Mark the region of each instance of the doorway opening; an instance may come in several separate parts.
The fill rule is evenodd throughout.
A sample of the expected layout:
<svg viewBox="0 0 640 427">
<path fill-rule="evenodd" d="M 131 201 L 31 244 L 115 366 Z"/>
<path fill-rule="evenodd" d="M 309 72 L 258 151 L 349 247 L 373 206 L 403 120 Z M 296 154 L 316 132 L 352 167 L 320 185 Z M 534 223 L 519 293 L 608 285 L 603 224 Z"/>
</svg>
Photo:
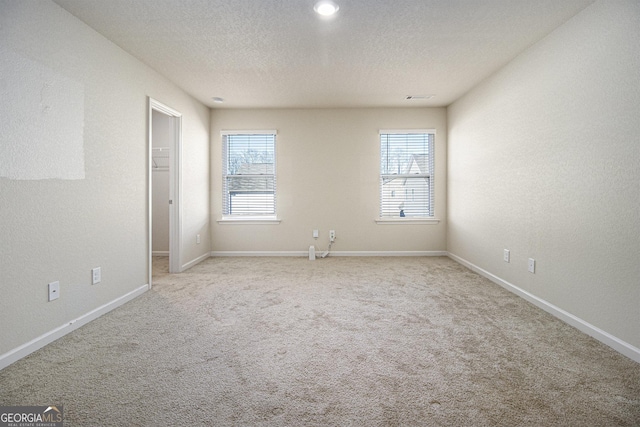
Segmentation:
<svg viewBox="0 0 640 427">
<path fill-rule="evenodd" d="M 148 277 L 150 286 L 152 285 L 153 267 L 153 256 L 159 256 L 168 257 L 168 273 L 180 273 L 181 270 L 181 191 L 182 114 L 177 111 L 149 97 L 148 120 L 148 210 L 149 214 L 148 247 Z"/>
</svg>

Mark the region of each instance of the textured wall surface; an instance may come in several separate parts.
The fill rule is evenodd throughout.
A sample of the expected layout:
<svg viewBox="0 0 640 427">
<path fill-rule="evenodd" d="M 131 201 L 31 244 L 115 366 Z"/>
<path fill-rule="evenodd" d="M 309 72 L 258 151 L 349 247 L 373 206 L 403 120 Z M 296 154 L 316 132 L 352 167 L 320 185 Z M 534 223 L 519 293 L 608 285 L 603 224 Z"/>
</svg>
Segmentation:
<svg viewBox="0 0 640 427">
<path fill-rule="evenodd" d="M 126 53 L 52 2 L 18 2 L 1 0 L 0 5 L 0 52 L 11 52 L 2 62 L 16 57 L 24 58 L 46 72 L 40 76 L 58 96 L 69 81 L 82 90 L 82 103 L 75 102 L 79 92 L 70 97 L 50 97 L 52 107 L 65 109 L 68 99 L 72 102 L 57 123 L 51 122 L 42 130 L 40 120 L 23 120 L 16 124 L 29 136 L 45 133 L 53 138 L 48 142 L 64 150 L 72 142 L 62 137 L 82 135 L 81 145 L 73 145 L 72 158 L 56 158 L 54 165 L 74 172 L 73 178 L 49 173 L 23 180 L 0 177 L 0 317 L 0 356 L 148 283 L 147 260 L 148 249 L 147 174 L 148 159 L 147 126 L 148 96 L 165 103 L 183 114 L 185 161 L 192 162 L 183 177 L 185 192 L 183 204 L 184 234 L 208 228 L 208 195 L 209 110 L 161 76 Z M 208 233 L 204 233 L 202 246 L 195 246 L 195 236 L 185 239 L 182 264 L 209 251 Z M 10 83 L 14 92 L 32 94 L 34 78 L 13 73 Z M 60 281 L 60 299 L 47 303 L 47 283 Z M 91 267 L 102 267 L 102 283 L 91 286 Z M 32 103 L 24 109 L 33 116 L 41 105 Z M 7 120 L 0 121 L 0 133 L 7 133 Z M 84 109 L 82 121 L 77 117 L 79 105 Z M 12 142 L 19 151 L 27 151 L 22 145 Z M 36 162 L 27 168 L 38 168 Z M 47 154 L 37 149 L 35 154 Z"/>
<path fill-rule="evenodd" d="M 525 52 L 496 74 L 449 107 L 449 189 L 448 248 L 450 252 L 574 315 L 635 347 L 640 348 L 640 187 L 640 6 L 636 1 L 600 1 L 589 7 Z M 527 273 L 528 257 L 536 259 L 536 274 Z M 511 263 L 502 262 L 504 248 L 511 250 Z"/>
<path fill-rule="evenodd" d="M 3 122 L 0 137 L 0 177 L 22 180 L 35 179 L 85 179 L 83 141 L 84 119 L 84 88 L 81 83 L 72 79 L 18 53 L 0 46 L 0 100 L 0 116 Z"/>
<path fill-rule="evenodd" d="M 332 109 L 212 110 L 212 230 L 214 251 L 305 251 L 313 244 L 323 249 L 328 246 L 328 230 L 335 229 L 337 238 L 333 251 L 445 251 L 445 232 L 446 208 L 446 110 L 442 108 L 417 108 L 412 109 Z M 442 221 L 435 225 L 378 225 L 374 220 L 379 215 L 380 129 L 421 129 L 436 128 L 435 216 Z M 247 130 L 276 129 L 278 133 L 276 142 L 277 158 L 277 213 L 282 222 L 277 225 L 220 225 L 215 221 L 221 218 L 221 130 Z M 319 229 L 320 237 L 316 242 L 312 237 L 312 229 Z"/>
</svg>

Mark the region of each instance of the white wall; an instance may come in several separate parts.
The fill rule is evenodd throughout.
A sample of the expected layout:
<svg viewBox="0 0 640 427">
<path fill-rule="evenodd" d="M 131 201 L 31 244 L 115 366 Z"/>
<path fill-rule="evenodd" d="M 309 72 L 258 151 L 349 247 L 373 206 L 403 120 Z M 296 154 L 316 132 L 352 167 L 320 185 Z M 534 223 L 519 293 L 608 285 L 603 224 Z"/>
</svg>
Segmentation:
<svg viewBox="0 0 640 427">
<path fill-rule="evenodd" d="M 448 108 L 449 147 L 448 158 L 448 248 L 451 253 L 565 311 L 627 345 L 640 347 L 640 3 L 630 0 L 598 1 L 580 13 Z M 528 257 L 537 259 L 536 274 L 527 273 Z M 511 249 L 512 263 L 503 263 L 503 248 Z"/>
<path fill-rule="evenodd" d="M 35 119 L 19 121 L 9 129 L 4 116 L 0 123 L 0 133 L 43 135 L 44 141 L 27 141 L 11 146 L 21 154 L 42 155 L 32 146 L 60 144 L 59 135 L 82 134 L 81 146 L 64 145 L 75 154 L 72 167 L 83 172 L 69 177 L 48 172 L 43 176 L 3 175 L 0 179 L 0 317 L 0 359 L 21 346 L 149 283 L 147 268 L 148 240 L 147 120 L 148 96 L 158 100 L 183 113 L 184 162 L 189 165 L 183 176 L 184 234 L 183 263 L 209 252 L 209 201 L 209 110 L 164 78 L 129 55 L 52 2 L 0 0 L 0 51 L 25 63 L 35 63 L 40 71 L 37 76 L 9 73 L 0 76 L 0 92 L 10 87 L 45 94 L 20 108 L 19 114 L 26 112 Z M 67 85 L 82 95 L 65 98 L 70 104 L 62 106 L 46 94 L 59 93 Z M 61 299 L 47 303 L 47 283 L 60 280 Z M 68 108 L 71 116 L 55 111 L 60 123 L 55 125 L 45 117 L 52 108 Z M 102 266 L 102 283 L 91 286 L 90 269 Z M 52 130 L 44 134 L 32 128 L 44 124 Z M 195 232 L 203 232 L 203 244 L 195 245 Z M 57 159 L 57 167 L 64 167 L 64 159 Z M 84 165 L 76 161 L 79 155 Z"/>
<path fill-rule="evenodd" d="M 328 230 L 336 229 L 337 240 L 332 250 L 337 252 L 388 251 L 446 251 L 446 110 L 442 108 L 418 108 L 414 109 L 324 109 L 212 110 L 211 118 L 212 214 L 213 252 L 242 251 L 305 251 L 313 244 L 323 249 L 328 246 Z M 380 146 L 378 133 L 380 129 L 413 129 L 418 128 L 436 128 L 436 142 L 435 215 L 442 221 L 435 225 L 378 225 L 374 220 L 379 214 L 379 184 Z M 238 225 L 218 224 L 222 210 L 221 130 L 254 130 L 275 128 L 278 132 L 276 144 L 277 156 L 277 213 L 282 222 L 277 225 Z M 316 242 L 312 237 L 312 229 L 320 229 L 320 237 Z"/>
</svg>

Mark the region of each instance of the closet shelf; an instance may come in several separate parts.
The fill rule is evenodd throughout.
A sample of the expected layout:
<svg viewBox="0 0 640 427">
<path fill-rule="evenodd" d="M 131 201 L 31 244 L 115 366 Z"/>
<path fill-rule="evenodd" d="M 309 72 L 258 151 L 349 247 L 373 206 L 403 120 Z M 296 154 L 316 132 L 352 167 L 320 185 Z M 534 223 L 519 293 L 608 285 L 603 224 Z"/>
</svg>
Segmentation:
<svg viewBox="0 0 640 427">
<path fill-rule="evenodd" d="M 154 171 L 169 171 L 169 166 L 170 148 L 166 147 L 152 147 L 152 167 Z"/>
</svg>

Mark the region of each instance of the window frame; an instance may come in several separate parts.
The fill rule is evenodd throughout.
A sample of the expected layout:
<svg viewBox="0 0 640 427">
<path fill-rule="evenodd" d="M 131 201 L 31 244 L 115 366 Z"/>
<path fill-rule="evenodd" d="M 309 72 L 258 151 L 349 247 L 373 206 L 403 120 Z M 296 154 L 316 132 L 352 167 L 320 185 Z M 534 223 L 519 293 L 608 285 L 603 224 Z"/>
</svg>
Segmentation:
<svg viewBox="0 0 640 427">
<path fill-rule="evenodd" d="M 277 130 L 223 130 L 221 133 L 222 181 L 222 217 L 216 222 L 221 223 L 267 224 L 279 223 L 280 221 L 277 216 L 277 189 L 276 185 L 277 179 Z M 245 175 L 247 174 L 234 175 L 228 173 L 229 157 L 229 137 L 238 136 L 267 135 L 273 137 L 273 174 Z M 254 178 L 262 176 L 267 177 L 272 177 L 273 183 L 273 212 L 265 213 L 243 214 L 237 214 L 229 213 L 225 210 L 229 204 L 228 197 L 229 199 L 228 178 L 231 177 L 239 178 L 246 177 Z"/>
<path fill-rule="evenodd" d="M 375 221 L 379 224 L 436 224 L 440 222 L 435 216 L 435 160 L 436 129 L 380 129 L 378 141 L 379 145 L 379 185 L 378 216 Z M 396 173 L 392 174 L 384 169 L 383 158 L 383 147 L 390 142 L 382 140 L 385 135 L 428 135 L 428 146 L 426 155 L 428 155 L 428 173 L 417 174 L 401 173 Z M 385 215 L 386 206 L 389 202 L 385 200 L 384 189 L 385 182 L 398 178 L 405 179 L 428 178 L 426 198 L 428 203 L 426 215 L 401 217 L 399 216 Z M 397 193 L 397 189 L 388 190 Z M 409 189 L 405 188 L 403 194 Z M 411 196 L 415 197 L 413 191 Z"/>
</svg>

